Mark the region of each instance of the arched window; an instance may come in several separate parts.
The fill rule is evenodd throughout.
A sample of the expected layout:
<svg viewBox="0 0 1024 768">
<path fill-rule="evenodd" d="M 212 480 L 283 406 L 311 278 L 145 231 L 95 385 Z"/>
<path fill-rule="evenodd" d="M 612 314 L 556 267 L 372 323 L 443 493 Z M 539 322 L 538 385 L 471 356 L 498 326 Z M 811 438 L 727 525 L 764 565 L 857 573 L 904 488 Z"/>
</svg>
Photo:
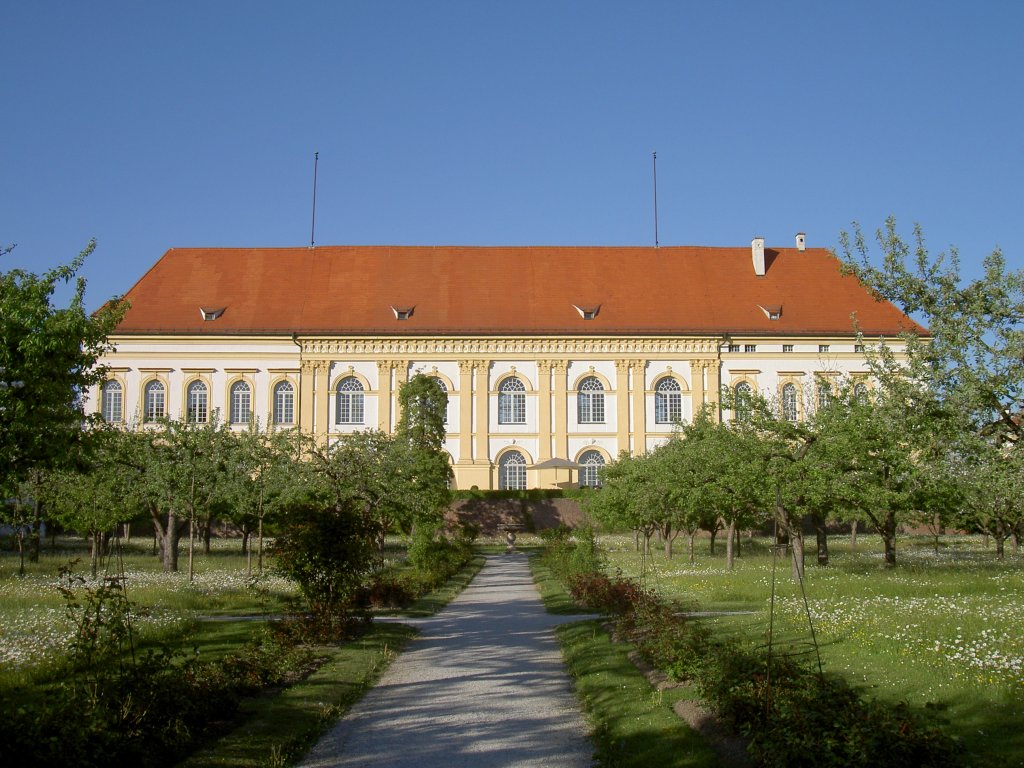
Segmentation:
<svg viewBox="0 0 1024 768">
<path fill-rule="evenodd" d="M 499 490 L 523 490 L 527 489 L 526 472 L 526 459 L 519 451 L 509 451 L 502 456 L 499 463 Z"/>
<path fill-rule="evenodd" d="M 360 381 L 354 377 L 350 376 L 343 379 L 338 383 L 336 401 L 336 424 L 362 424 L 364 420 L 364 389 Z"/>
<path fill-rule="evenodd" d="M 578 423 L 582 424 L 589 423 L 601 423 L 605 422 L 604 391 L 602 383 L 596 377 L 590 376 L 581 381 L 577 395 L 578 413 Z"/>
<path fill-rule="evenodd" d="M 499 389 L 498 424 L 526 424 L 526 406 L 525 385 L 517 377 L 509 377 L 502 382 Z"/>
<path fill-rule="evenodd" d="M 581 455 L 578 462 L 581 466 L 579 473 L 579 483 L 580 487 L 600 487 L 601 483 L 599 475 L 600 469 L 604 466 L 605 462 L 604 458 L 600 452 L 595 450 L 588 450 Z"/>
<path fill-rule="evenodd" d="M 163 383 L 156 380 L 152 380 L 146 384 L 144 391 L 144 397 L 143 418 L 145 422 L 151 422 L 159 420 L 165 416 L 165 389 Z"/>
<path fill-rule="evenodd" d="M 798 418 L 797 395 L 797 389 L 795 385 L 791 383 L 786 383 L 782 389 L 782 407 L 784 419 L 791 422 L 796 422 Z"/>
<path fill-rule="evenodd" d="M 670 377 L 665 377 L 658 382 L 655 392 L 655 422 L 664 424 L 669 423 L 676 423 L 682 420 L 682 405 L 681 388 L 677 380 Z"/>
<path fill-rule="evenodd" d="M 123 392 L 121 384 L 117 381 L 113 380 L 108 380 L 103 385 L 101 395 L 101 411 L 102 417 L 106 422 L 113 423 L 117 423 L 122 421 L 123 408 Z"/>
<path fill-rule="evenodd" d="M 187 389 L 186 410 L 186 417 L 187 421 L 197 423 L 206 423 L 208 419 L 208 394 L 206 385 L 201 381 L 194 381 L 189 384 Z"/>
<path fill-rule="evenodd" d="M 817 385 L 817 405 L 819 410 L 827 408 L 832 399 L 832 391 L 829 382 L 825 381 L 819 381 Z"/>
<path fill-rule="evenodd" d="M 232 385 L 230 392 L 230 423 L 235 424 L 248 424 L 251 420 L 251 390 L 249 384 L 243 381 L 239 381 Z"/>
<path fill-rule="evenodd" d="M 857 383 L 854 387 L 854 394 L 857 404 L 862 405 L 866 405 L 868 402 L 868 386 L 864 383 Z"/>
<path fill-rule="evenodd" d="M 441 390 L 447 393 L 447 387 L 444 381 L 440 378 L 435 376 L 436 377 L 431 377 Z M 447 407 L 442 415 L 443 417 L 443 425 L 448 423 L 447 411 Z"/>
<path fill-rule="evenodd" d="M 273 419 L 275 425 L 294 424 L 294 388 L 290 381 L 282 381 L 274 386 L 273 413 Z"/>
<path fill-rule="evenodd" d="M 738 421 L 748 421 L 751 416 L 752 388 L 748 382 L 741 382 L 735 386 L 735 419 Z"/>
</svg>

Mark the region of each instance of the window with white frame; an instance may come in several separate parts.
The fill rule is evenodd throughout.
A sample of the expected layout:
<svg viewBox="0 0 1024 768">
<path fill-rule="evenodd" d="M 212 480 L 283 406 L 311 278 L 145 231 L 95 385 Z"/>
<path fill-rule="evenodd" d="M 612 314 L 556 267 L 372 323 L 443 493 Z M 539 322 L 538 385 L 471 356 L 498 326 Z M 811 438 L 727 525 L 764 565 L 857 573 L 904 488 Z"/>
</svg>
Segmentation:
<svg viewBox="0 0 1024 768">
<path fill-rule="evenodd" d="M 832 399 L 832 390 L 829 382 L 823 380 L 818 382 L 817 387 L 817 405 L 819 410 L 822 409 L 827 408 Z"/>
<path fill-rule="evenodd" d="M 499 462 L 499 490 L 523 490 L 527 489 L 526 468 L 526 459 L 520 452 L 512 450 L 503 454 Z"/>
<path fill-rule="evenodd" d="M 361 382 L 352 375 L 341 380 L 337 386 L 335 424 L 362 424 L 364 420 L 364 388 Z"/>
<path fill-rule="evenodd" d="M 499 389 L 498 410 L 498 424 L 526 424 L 526 403 L 525 386 L 522 381 L 515 377 L 509 377 L 502 382 Z"/>
<path fill-rule="evenodd" d="M 819 344 L 818 348 L 818 352 L 821 354 L 830 353 L 830 344 Z"/>
<path fill-rule="evenodd" d="M 186 394 L 186 420 L 195 423 L 206 423 L 209 417 L 208 406 L 208 392 L 205 383 L 197 380 L 189 383 Z"/>
<path fill-rule="evenodd" d="M 447 393 L 448 389 L 444 381 L 439 377 L 433 376 L 432 379 L 443 392 Z M 447 408 L 446 407 L 442 415 L 442 424 L 448 424 Z"/>
<path fill-rule="evenodd" d="M 741 382 L 736 385 L 734 390 L 735 396 L 735 406 L 734 411 L 736 420 L 744 422 L 750 420 L 751 416 L 751 407 L 753 396 L 753 391 L 751 385 L 747 382 Z"/>
<path fill-rule="evenodd" d="M 273 418 L 274 424 L 283 425 L 294 423 L 294 388 L 291 382 L 287 381 L 282 381 L 274 386 L 273 405 Z"/>
<path fill-rule="evenodd" d="M 797 387 L 792 383 L 786 383 L 782 389 L 782 407 L 784 419 L 791 422 L 797 422 L 798 416 Z"/>
<path fill-rule="evenodd" d="M 101 394 L 101 412 L 103 420 L 109 423 L 117 423 L 122 421 L 123 411 L 123 392 L 121 384 L 117 381 L 113 380 L 109 380 L 103 383 Z"/>
<path fill-rule="evenodd" d="M 251 420 L 251 389 L 248 383 L 240 380 L 232 385 L 230 391 L 230 424 L 248 424 Z"/>
<path fill-rule="evenodd" d="M 143 420 L 146 422 L 153 422 L 165 417 L 165 388 L 162 382 L 156 380 L 152 380 L 146 384 L 144 389 Z"/>
<path fill-rule="evenodd" d="M 581 381 L 578 390 L 577 400 L 578 408 L 578 423 L 582 424 L 591 423 L 604 423 L 605 417 L 604 387 L 600 380 L 593 376 L 589 376 Z"/>
<path fill-rule="evenodd" d="M 682 404 L 681 387 L 676 379 L 669 377 L 665 377 L 660 380 L 656 386 L 655 393 L 655 423 L 676 423 L 682 420 Z"/>
<path fill-rule="evenodd" d="M 868 388 L 866 384 L 861 382 L 854 385 L 854 394 L 856 402 L 860 405 L 866 405 L 868 402 Z"/>
<path fill-rule="evenodd" d="M 604 458 L 600 452 L 596 450 L 587 450 L 579 458 L 578 462 L 581 466 L 579 473 L 579 483 L 580 487 L 600 487 L 601 483 L 599 474 L 600 470 L 605 464 Z"/>
<path fill-rule="evenodd" d="M 782 353 L 794 353 L 794 344 L 782 344 Z"/>
</svg>

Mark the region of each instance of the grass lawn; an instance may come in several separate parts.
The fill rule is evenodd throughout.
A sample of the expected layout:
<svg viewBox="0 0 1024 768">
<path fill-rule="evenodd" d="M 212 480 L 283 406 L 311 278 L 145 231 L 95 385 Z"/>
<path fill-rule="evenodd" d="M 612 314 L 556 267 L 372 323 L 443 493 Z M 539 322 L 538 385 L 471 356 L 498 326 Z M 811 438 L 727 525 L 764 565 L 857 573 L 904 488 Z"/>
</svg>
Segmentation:
<svg viewBox="0 0 1024 768">
<path fill-rule="evenodd" d="M 573 679 L 576 692 L 592 728 L 592 736 L 601 768 L 719 768 L 721 762 L 704 739 L 675 715 L 671 708 L 676 701 L 692 695 L 688 689 L 654 691 L 648 682 L 627 657 L 632 647 L 624 643 L 613 643 L 596 620 L 564 625 L 556 631 L 568 672 Z M 575 605 L 558 580 L 536 557 L 530 561 L 534 578 L 548 611 L 559 614 L 579 613 L 580 609 Z"/>
<path fill-rule="evenodd" d="M 138 644 L 144 646 L 163 642 L 193 647 L 205 658 L 215 659 L 238 650 L 264 630 L 267 618 L 282 611 L 296 592 L 290 583 L 267 572 L 265 578 L 252 580 L 237 540 L 215 541 L 210 555 L 196 554 L 195 577 L 190 585 L 186 572 L 163 574 L 158 559 L 150 554 L 149 541 L 123 546 L 121 560 L 112 559 L 105 572 L 125 574 L 128 598 L 148 614 L 136 623 Z M 306 678 L 286 688 L 245 700 L 227 732 L 205 744 L 184 763 L 189 766 L 229 766 L 249 768 L 292 765 L 374 682 L 415 631 L 401 625 L 375 624 L 362 636 L 345 644 L 312 649 L 323 663 Z M 55 675 L 72 628 L 64 617 L 64 601 L 58 590 L 57 570 L 75 558 L 82 560 L 74 571 L 87 576 L 88 554 L 80 540 L 59 539 L 56 551 L 44 550 L 38 563 L 26 564 L 27 575 L 19 578 L 17 554 L 0 553 L 0 690 L 42 690 L 38 684 Z M 483 566 L 484 557 L 478 554 L 461 572 L 443 586 L 419 599 L 402 615 L 425 616 L 437 611 L 462 590 Z M 385 560 L 397 560 L 404 556 L 403 547 L 392 541 L 385 552 Z"/>
<path fill-rule="evenodd" d="M 191 629 L 200 615 L 272 614 L 282 611 L 287 600 L 295 595 L 294 585 L 266 570 L 258 580 L 248 570 L 246 557 L 241 554 L 238 540 L 214 540 L 209 556 L 196 551 L 193 582 L 188 581 L 184 552 L 178 573 L 164 574 L 159 559 L 151 554 L 151 541 L 137 539 L 122 545 L 120 558 L 111 557 L 97 575 L 124 574 L 127 598 L 144 610 L 134 627 L 139 643 L 150 643 L 180 636 Z M 77 559 L 73 573 L 89 578 L 88 549 L 80 539 L 59 537 L 55 549 L 46 544 L 37 563 L 26 563 L 26 576 L 18 577 L 18 554 L 8 551 L 0 552 L 0 686 L 27 683 L 47 674 L 50 661 L 60 656 L 73 629 L 65 618 L 64 601 L 59 591 L 58 569 Z"/>
<path fill-rule="evenodd" d="M 944 537 L 936 555 L 931 539 L 902 538 L 897 544 L 897 568 L 885 570 L 878 538 L 862 534 L 854 552 L 847 536 L 830 539 L 831 565 L 820 568 L 809 551 L 804 588 L 824 667 L 870 689 L 871 695 L 884 700 L 905 700 L 918 707 L 933 702 L 944 708 L 951 732 L 962 739 L 970 751 L 996 766 L 1024 766 L 1024 581 L 1024 558 L 1010 557 L 1000 564 L 977 537 Z M 813 660 L 813 644 L 803 594 L 791 578 L 788 560 L 775 563 L 774 622 L 771 618 L 773 559 L 765 539 L 743 540 L 742 554 L 732 571 L 727 570 L 721 541 L 715 556 L 709 555 L 707 539 L 698 540 L 697 563 L 690 564 L 684 551 L 667 560 L 659 549 L 647 558 L 635 552 L 632 536 L 603 536 L 610 571 L 619 570 L 663 594 L 694 602 L 701 610 L 748 611 L 752 614 L 706 618 L 718 633 L 735 636 L 754 646 L 766 643 L 771 622 L 775 647 Z"/>
</svg>

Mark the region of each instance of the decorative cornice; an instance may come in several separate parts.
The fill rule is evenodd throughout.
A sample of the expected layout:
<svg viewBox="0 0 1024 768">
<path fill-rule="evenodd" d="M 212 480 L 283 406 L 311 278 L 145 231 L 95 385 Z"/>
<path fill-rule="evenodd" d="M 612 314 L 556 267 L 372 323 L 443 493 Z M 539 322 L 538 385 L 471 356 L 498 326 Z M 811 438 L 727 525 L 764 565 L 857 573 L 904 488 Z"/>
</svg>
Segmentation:
<svg viewBox="0 0 1024 768">
<path fill-rule="evenodd" d="M 466 337 L 462 338 L 313 338 L 301 340 L 302 356 L 307 357 L 380 356 L 465 355 L 516 356 L 596 354 L 618 355 L 627 354 L 716 354 L 720 338 L 626 337 L 595 337 L 559 338 L 533 337 L 495 339 Z"/>
</svg>

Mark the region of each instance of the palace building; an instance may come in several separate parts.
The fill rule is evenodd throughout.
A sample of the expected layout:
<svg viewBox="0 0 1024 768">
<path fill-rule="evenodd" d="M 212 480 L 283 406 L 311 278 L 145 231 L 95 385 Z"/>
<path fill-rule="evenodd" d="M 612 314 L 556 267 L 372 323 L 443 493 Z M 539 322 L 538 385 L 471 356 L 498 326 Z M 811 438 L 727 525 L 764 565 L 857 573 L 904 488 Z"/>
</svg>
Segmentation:
<svg viewBox="0 0 1024 768">
<path fill-rule="evenodd" d="M 256 419 L 260 426 L 300 429 L 326 441 L 357 430 L 395 428 L 398 389 L 415 372 L 435 377 L 448 392 L 447 443 L 458 488 L 547 488 L 571 478 L 596 483 L 597 469 L 624 451 L 643 453 L 669 437 L 675 427 L 707 404 L 720 417 L 719 394 L 724 387 L 762 391 L 794 420 L 839 377 L 862 377 L 871 385 L 853 319 L 866 338 L 889 340 L 898 350 L 900 331 L 920 328 L 888 302 L 877 301 L 824 249 L 806 248 L 802 233 L 793 247 L 769 248 L 758 237 L 747 247 L 569 247 L 329 246 L 289 248 L 177 248 L 167 251 L 125 296 L 131 306 L 111 339 L 117 350 L 103 359 L 110 376 L 90 394 L 91 406 L 108 420 L 138 427 L 166 416 L 206 421 L 215 413 L 240 430 Z"/>
</svg>

